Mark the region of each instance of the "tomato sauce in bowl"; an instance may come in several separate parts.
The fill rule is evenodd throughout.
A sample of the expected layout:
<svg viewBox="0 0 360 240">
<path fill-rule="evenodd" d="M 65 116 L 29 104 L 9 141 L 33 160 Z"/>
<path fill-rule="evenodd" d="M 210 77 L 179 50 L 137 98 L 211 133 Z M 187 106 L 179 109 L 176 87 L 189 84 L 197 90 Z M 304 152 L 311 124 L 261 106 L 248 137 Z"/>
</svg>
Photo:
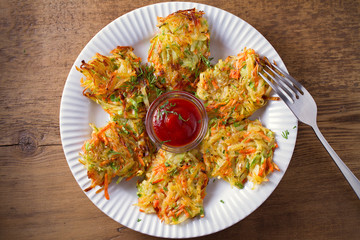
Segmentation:
<svg viewBox="0 0 360 240">
<path fill-rule="evenodd" d="M 201 141 L 205 135 L 207 130 L 207 122 L 208 120 L 205 108 L 200 100 L 190 93 L 181 91 L 173 91 L 164 94 L 157 98 L 151 105 L 147 113 L 146 120 L 146 129 L 151 140 L 159 147 L 171 152 L 182 152 L 187 151 L 197 146 Z"/>
</svg>

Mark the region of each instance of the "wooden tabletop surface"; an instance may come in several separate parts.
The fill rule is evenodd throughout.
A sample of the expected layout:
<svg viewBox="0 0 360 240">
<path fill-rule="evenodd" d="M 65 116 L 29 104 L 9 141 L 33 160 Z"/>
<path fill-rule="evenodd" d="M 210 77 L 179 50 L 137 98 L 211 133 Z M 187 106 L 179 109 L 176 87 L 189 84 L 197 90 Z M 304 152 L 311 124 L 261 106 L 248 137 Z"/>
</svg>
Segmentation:
<svg viewBox="0 0 360 240">
<path fill-rule="evenodd" d="M 59 111 L 63 88 L 68 74 L 77 56 L 90 39 L 106 25 L 120 16 L 137 8 L 155 3 L 147 0 L 115 1 L 82 0 L 77 1 L 12 0 L 0 2 L 0 67 L 1 73 L 0 102 L 0 239 L 152 239 L 156 238 L 126 228 L 108 217 L 89 200 L 79 187 L 69 169 L 62 148 L 59 129 Z M 326 139 L 356 176 L 360 176 L 360 1 L 246 1 L 209 0 L 200 1 L 227 11 L 243 19 L 263 34 L 279 53 L 291 74 L 303 84 L 313 96 L 318 106 L 318 124 Z M 297 141 L 292 160 L 284 177 L 272 195 L 255 211 L 246 218 L 231 227 L 201 239 L 360 239 L 360 202 L 309 126 L 299 124 Z"/>
</svg>

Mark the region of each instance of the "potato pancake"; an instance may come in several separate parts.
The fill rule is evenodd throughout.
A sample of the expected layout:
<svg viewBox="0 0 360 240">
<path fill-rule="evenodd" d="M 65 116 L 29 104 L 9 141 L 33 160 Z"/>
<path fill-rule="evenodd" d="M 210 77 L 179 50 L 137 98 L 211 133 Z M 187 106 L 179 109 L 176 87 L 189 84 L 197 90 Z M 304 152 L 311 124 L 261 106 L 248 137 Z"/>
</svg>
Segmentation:
<svg viewBox="0 0 360 240">
<path fill-rule="evenodd" d="M 134 176 L 144 174 L 152 159 L 155 150 L 145 133 L 138 129 L 134 129 L 137 124 L 128 120 L 121 125 L 115 122 L 110 122 L 104 127 L 99 129 L 92 125 L 93 130 L 92 137 L 83 144 L 80 162 L 86 167 L 88 176 L 91 180 L 91 186 L 84 191 L 88 191 L 99 185 L 105 192 L 105 197 L 109 200 L 108 186 L 114 177 L 120 177 L 119 181 L 123 178 L 130 178 Z"/>
<path fill-rule="evenodd" d="M 273 161 L 273 152 L 277 145 L 275 141 L 275 136 L 273 132 L 262 126 L 259 120 L 252 121 L 248 120 L 236 122 L 229 125 L 222 125 L 223 120 L 213 119 L 210 123 L 208 132 L 203 141 L 200 148 L 203 156 L 207 171 L 211 177 L 220 177 L 232 185 L 242 189 L 247 179 L 255 184 L 259 184 L 264 181 L 268 181 L 267 175 L 276 169 L 279 170 L 277 166 Z"/>
<path fill-rule="evenodd" d="M 141 211 L 147 213 L 157 213 L 158 217 L 167 224 L 177 224 L 194 217 L 198 215 L 204 217 L 203 204 L 203 199 L 206 194 L 205 189 L 208 182 L 208 178 L 205 172 L 205 165 L 201 160 L 201 155 L 198 150 L 192 150 L 188 152 L 177 154 L 159 150 L 148 171 L 147 171 L 145 180 L 138 185 L 138 205 Z"/>
<path fill-rule="evenodd" d="M 166 17 L 158 17 L 158 25 L 159 29 L 156 35 L 150 41 L 151 44 L 148 55 L 148 61 L 154 66 L 156 75 L 164 77 L 166 82 L 165 86 L 170 90 L 182 90 L 195 91 L 200 72 L 205 70 L 208 63 L 208 59 L 210 55 L 209 45 L 210 37 L 207 20 L 203 17 L 204 12 L 193 9 L 183 10 L 171 14 Z"/>
<path fill-rule="evenodd" d="M 257 73 L 262 70 L 262 65 L 266 64 L 267 59 L 260 59 L 253 49 L 246 49 L 237 56 L 228 56 L 225 61 L 221 60 L 212 68 L 207 69 L 206 71 L 200 74 L 200 79 L 197 90 L 197 96 L 204 101 L 209 115 L 215 117 L 220 117 L 224 119 L 232 118 L 239 121 L 252 115 L 256 110 L 265 105 L 269 96 L 271 88 Z"/>
<path fill-rule="evenodd" d="M 135 55 L 132 47 L 118 47 L 111 51 L 112 56 L 104 56 L 98 53 L 87 64 L 83 60 L 81 67 L 76 69 L 85 75 L 85 79 L 81 79 L 81 84 L 85 89 L 83 94 L 102 106 L 102 108 L 112 116 L 117 116 L 127 118 L 142 118 L 146 115 L 146 111 L 151 101 L 157 97 L 153 94 L 160 94 L 165 90 L 161 90 L 162 85 L 158 82 L 158 78 L 152 74 L 155 71 L 145 66 L 140 66 L 140 58 Z"/>
</svg>

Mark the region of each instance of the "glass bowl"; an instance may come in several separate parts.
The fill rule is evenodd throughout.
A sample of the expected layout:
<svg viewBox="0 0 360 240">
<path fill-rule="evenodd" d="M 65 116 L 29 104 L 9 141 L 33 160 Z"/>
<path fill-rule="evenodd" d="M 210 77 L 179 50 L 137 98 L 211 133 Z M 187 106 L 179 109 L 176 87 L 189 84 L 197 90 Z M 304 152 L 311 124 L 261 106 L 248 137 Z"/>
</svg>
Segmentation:
<svg viewBox="0 0 360 240">
<path fill-rule="evenodd" d="M 206 134 L 208 126 L 208 117 L 204 106 L 201 100 L 200 100 L 190 93 L 183 91 L 170 91 L 159 96 L 150 106 L 147 112 L 145 122 L 147 132 L 150 138 L 158 148 L 160 148 L 169 152 L 179 153 L 188 151 L 194 148 L 202 141 Z M 159 119 L 159 112 L 163 111 L 162 108 L 171 101 L 178 101 L 186 100 L 192 104 L 195 109 L 199 112 L 201 121 L 198 121 L 200 125 L 196 136 L 189 142 L 184 145 L 176 146 L 170 144 L 166 141 L 160 139 L 156 133 L 154 129 L 154 124 L 155 118 Z M 171 131 L 176 131 L 176 129 L 170 129 L 170 130 L 166 128 L 166 132 L 171 135 Z M 175 112 L 180 120 L 181 115 Z M 169 105 L 174 107 L 175 105 Z M 185 121 L 187 120 L 181 119 Z"/>
</svg>

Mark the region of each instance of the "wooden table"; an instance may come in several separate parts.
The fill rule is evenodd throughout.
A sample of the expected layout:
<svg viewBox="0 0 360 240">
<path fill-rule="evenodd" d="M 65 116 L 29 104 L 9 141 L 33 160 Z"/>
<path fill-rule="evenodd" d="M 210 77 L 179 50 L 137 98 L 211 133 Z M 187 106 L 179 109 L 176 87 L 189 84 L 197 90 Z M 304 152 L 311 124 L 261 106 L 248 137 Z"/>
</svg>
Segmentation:
<svg viewBox="0 0 360 240">
<path fill-rule="evenodd" d="M 121 225 L 109 218 L 91 203 L 75 181 L 68 167 L 62 148 L 59 130 L 59 110 L 63 88 L 70 69 L 77 56 L 85 45 L 99 30 L 118 17 L 134 9 L 154 3 L 148 0 L 118 1 L 51 1 L 30 0 L 26 1 L 0 1 L 0 25 L 1 29 L 0 48 L 1 57 L 0 114 L 0 207 L 0 239 L 154 239 L 149 236 L 136 232 Z M 312 94 L 318 105 L 318 123 L 325 137 L 356 176 L 360 176 L 360 2 L 356 1 L 242 1 L 210 0 L 200 2 L 221 8 L 238 16 L 252 25 L 268 39 L 282 57 L 290 73 L 302 83 Z M 229 228 L 202 239 L 352 239 L 360 237 L 360 202 L 311 129 L 300 123 L 297 143 L 291 163 L 284 177 L 274 192 L 258 209 L 245 219 Z"/>
</svg>

